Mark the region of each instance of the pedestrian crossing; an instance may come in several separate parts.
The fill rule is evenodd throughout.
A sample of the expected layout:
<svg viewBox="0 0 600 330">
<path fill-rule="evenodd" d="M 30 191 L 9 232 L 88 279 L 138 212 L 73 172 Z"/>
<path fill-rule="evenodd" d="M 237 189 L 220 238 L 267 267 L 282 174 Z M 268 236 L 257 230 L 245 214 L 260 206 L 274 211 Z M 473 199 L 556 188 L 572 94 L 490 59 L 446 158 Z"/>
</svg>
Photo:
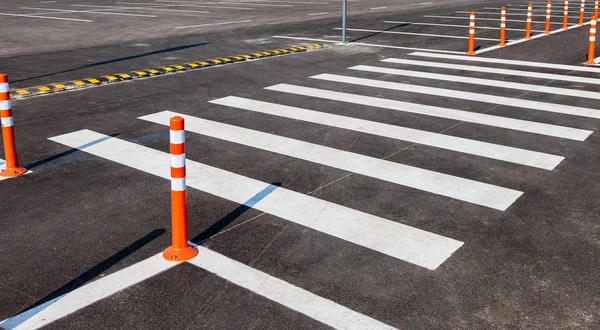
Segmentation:
<svg viewBox="0 0 600 330">
<path fill-rule="evenodd" d="M 584 76 L 536 71 L 540 69 L 564 70 L 564 67 L 539 67 L 532 63 L 506 63 L 496 59 L 441 54 L 411 53 L 408 59 L 388 58 L 378 62 L 351 66 L 342 72 L 324 72 L 298 80 L 291 84 L 283 82 L 268 86 L 249 97 L 230 95 L 210 100 L 210 104 L 292 121 L 298 121 L 326 127 L 335 135 L 336 130 L 366 134 L 385 143 L 390 139 L 445 150 L 455 157 L 470 156 L 474 170 L 484 172 L 492 169 L 489 164 L 511 163 L 503 175 L 511 177 L 521 170 L 539 171 L 540 178 L 560 166 L 565 159 L 553 146 L 567 141 L 573 145 L 584 142 L 594 131 L 578 127 L 573 118 L 599 119 L 600 109 L 576 106 L 581 99 L 600 99 L 599 93 L 582 90 L 587 85 L 596 85 L 600 79 Z M 454 174 L 445 173 L 301 140 L 272 133 L 277 127 L 261 126 L 261 131 L 202 117 L 191 110 L 185 113 L 162 111 L 138 117 L 143 121 L 167 127 L 171 116 L 184 116 L 188 132 L 239 145 L 249 154 L 257 151 L 276 154 L 307 162 L 313 166 L 325 166 L 416 190 L 421 193 L 470 205 L 483 212 L 507 212 L 528 193 L 495 180 L 496 176 L 480 181 Z M 255 209 L 330 236 L 426 270 L 436 270 L 465 244 L 459 237 L 449 237 L 402 223 L 402 219 L 388 219 L 280 186 L 258 202 L 248 205 Z M 170 178 L 168 153 L 89 130 L 83 130 L 52 137 L 53 141 L 167 180 Z M 192 160 L 187 160 L 187 186 L 236 203 L 244 204 L 270 184 L 257 178 L 252 178 Z M 327 104 L 340 104 L 341 108 L 411 114 L 415 121 L 432 117 L 451 121 L 449 127 L 441 131 L 422 129 L 417 125 L 401 125 L 357 118 L 344 113 L 335 115 L 326 109 Z M 543 114 L 545 119 L 550 117 L 553 124 L 474 111 L 465 105 L 452 108 L 404 101 L 396 92 L 427 96 L 429 102 L 445 106 L 449 99 L 459 100 L 465 104 L 490 104 Z M 502 131 L 515 133 L 519 136 L 535 136 L 539 142 L 532 151 L 512 144 L 514 140 L 494 142 L 495 134 Z M 492 128 L 496 133 L 487 136 L 485 141 L 453 135 L 452 128 L 467 122 L 473 131 L 486 132 Z M 504 90 L 534 91 L 553 96 L 554 103 L 526 93 L 517 97 L 497 95 Z M 569 88 L 546 86 L 550 81 L 578 82 Z M 466 91 L 480 86 L 493 87 L 495 94 Z M 526 83 L 510 81 L 521 77 L 536 78 L 537 82 Z M 464 84 L 461 89 L 446 84 L 440 85 L 440 81 Z M 506 69 L 506 65 L 523 67 L 531 71 Z M 485 78 L 469 77 L 472 72 L 490 75 Z M 283 299 L 280 304 L 294 304 Z M 276 295 L 266 297 L 278 301 Z"/>
</svg>

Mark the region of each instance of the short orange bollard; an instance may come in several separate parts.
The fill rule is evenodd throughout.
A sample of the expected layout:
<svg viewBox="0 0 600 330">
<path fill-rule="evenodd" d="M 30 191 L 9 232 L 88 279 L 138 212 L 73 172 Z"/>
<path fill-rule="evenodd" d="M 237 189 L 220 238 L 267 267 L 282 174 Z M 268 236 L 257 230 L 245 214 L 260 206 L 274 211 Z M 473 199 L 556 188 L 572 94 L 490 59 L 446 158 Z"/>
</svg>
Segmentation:
<svg viewBox="0 0 600 330">
<path fill-rule="evenodd" d="M 470 55 L 476 55 L 475 48 L 475 12 L 471 11 L 470 15 L 469 36 L 469 46 L 467 54 Z"/>
<path fill-rule="evenodd" d="M 579 21 L 578 25 L 580 25 L 580 26 L 584 24 L 584 18 L 585 4 L 585 0 L 581 0 L 580 13 Z"/>
<path fill-rule="evenodd" d="M 568 0 L 565 0 L 564 5 L 564 10 L 563 25 L 562 29 L 564 30 L 568 29 L 568 19 L 569 9 L 568 4 L 569 4 Z"/>
<path fill-rule="evenodd" d="M 596 32 L 597 18 L 596 16 L 592 18 L 590 26 L 589 46 L 588 49 L 588 59 L 586 63 L 584 64 L 593 65 L 597 64 L 595 61 L 595 44 Z"/>
<path fill-rule="evenodd" d="M 0 176 L 7 177 L 15 177 L 27 173 L 26 169 L 19 166 L 17 155 L 15 138 L 11 105 L 10 98 L 8 78 L 6 74 L 0 74 L 0 118 L 2 129 L 2 134 L 5 153 L 6 169 L 0 172 Z"/>
<path fill-rule="evenodd" d="M 550 34 L 551 13 L 551 1 L 548 1 L 547 4 L 546 17 L 545 26 L 545 30 L 544 34 Z"/>
<path fill-rule="evenodd" d="M 525 39 L 530 40 L 531 38 L 531 33 L 532 15 L 532 4 L 528 4 L 527 18 L 526 29 L 526 34 Z"/>
<path fill-rule="evenodd" d="M 501 9 L 501 19 L 500 38 L 500 42 L 499 46 L 506 46 L 506 9 L 507 8 L 503 7 Z"/>
<path fill-rule="evenodd" d="M 184 119 L 181 117 L 174 117 L 170 119 L 170 143 L 171 165 L 171 191 L 172 223 L 172 246 L 167 249 L 163 252 L 163 256 L 166 260 L 173 261 L 184 261 L 194 258 L 198 253 L 198 249 L 188 244 L 187 225 L 186 184 L 185 149 L 185 136 Z"/>
</svg>

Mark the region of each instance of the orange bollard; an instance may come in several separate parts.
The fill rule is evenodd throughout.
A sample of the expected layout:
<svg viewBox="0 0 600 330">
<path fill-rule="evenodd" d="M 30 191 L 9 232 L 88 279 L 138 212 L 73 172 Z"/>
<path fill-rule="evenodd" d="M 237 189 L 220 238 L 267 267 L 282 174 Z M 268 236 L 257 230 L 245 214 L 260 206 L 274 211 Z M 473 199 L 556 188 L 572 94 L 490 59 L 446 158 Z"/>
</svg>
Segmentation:
<svg viewBox="0 0 600 330">
<path fill-rule="evenodd" d="M 170 119 L 170 142 L 171 164 L 171 191 L 172 223 L 172 246 L 167 249 L 163 252 L 163 256 L 166 260 L 175 261 L 184 261 L 194 258 L 198 253 L 198 249 L 188 244 L 187 233 L 187 217 L 186 194 L 186 178 L 185 155 L 185 140 L 184 119 L 180 117 L 174 117 Z"/>
<path fill-rule="evenodd" d="M 501 9 L 501 19 L 500 38 L 500 42 L 499 46 L 506 46 L 506 9 L 507 8 L 503 7 Z"/>
<path fill-rule="evenodd" d="M 564 30 L 568 29 L 568 19 L 569 9 L 568 4 L 569 4 L 568 0 L 565 0 L 564 5 L 564 12 L 563 25 L 562 29 Z"/>
<path fill-rule="evenodd" d="M 595 0 L 594 10 L 594 14 L 593 16 L 597 18 L 598 16 L 598 10 L 599 4 L 599 0 Z"/>
<path fill-rule="evenodd" d="M 550 34 L 551 13 L 551 1 L 548 1 L 547 6 L 546 15 L 545 30 L 544 34 Z M 597 1 L 599 0 L 595 0 Z"/>
<path fill-rule="evenodd" d="M 580 13 L 579 21 L 578 25 L 580 25 L 580 26 L 584 24 L 584 18 L 585 4 L 585 0 L 581 0 Z"/>
<path fill-rule="evenodd" d="M 6 169 L 0 172 L 0 176 L 7 177 L 15 177 L 27 173 L 26 169 L 19 166 L 17 155 L 15 138 L 11 105 L 10 98 L 8 78 L 6 74 L 0 74 L 0 116 L 5 153 Z"/>
<path fill-rule="evenodd" d="M 586 64 L 593 65 L 597 64 L 595 61 L 595 42 L 596 34 L 597 16 L 596 16 L 592 18 L 590 26 L 589 46 L 588 49 L 588 58 L 587 62 L 584 63 Z"/>
<path fill-rule="evenodd" d="M 470 55 L 474 55 L 476 54 L 475 49 L 475 12 L 471 11 L 470 15 L 469 36 L 469 46 L 467 54 Z"/>
<path fill-rule="evenodd" d="M 531 38 L 531 33 L 532 15 L 532 4 L 528 4 L 527 18 L 526 29 L 526 34 L 525 39 L 530 40 Z"/>
</svg>

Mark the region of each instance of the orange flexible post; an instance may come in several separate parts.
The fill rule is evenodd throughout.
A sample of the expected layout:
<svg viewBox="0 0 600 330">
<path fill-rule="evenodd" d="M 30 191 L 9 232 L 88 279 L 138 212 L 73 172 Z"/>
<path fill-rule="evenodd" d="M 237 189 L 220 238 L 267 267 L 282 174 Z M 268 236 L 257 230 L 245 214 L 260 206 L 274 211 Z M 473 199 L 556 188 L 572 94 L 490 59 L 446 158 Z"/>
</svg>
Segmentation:
<svg viewBox="0 0 600 330">
<path fill-rule="evenodd" d="M 578 25 L 580 25 L 580 26 L 584 24 L 584 18 L 585 4 L 585 0 L 581 0 L 580 13 L 579 21 Z"/>
<path fill-rule="evenodd" d="M 526 34 L 525 39 L 530 40 L 531 38 L 531 33 L 532 15 L 532 3 L 528 4 L 527 18 L 526 29 Z"/>
<path fill-rule="evenodd" d="M 598 18 L 598 14 L 599 0 L 595 0 L 594 10 L 594 14 L 593 16 L 597 18 Z"/>
<path fill-rule="evenodd" d="M 596 16 L 592 18 L 590 26 L 589 46 L 588 49 L 588 60 L 584 63 L 587 64 L 592 65 L 597 64 L 595 61 L 595 42 L 596 34 L 597 16 Z"/>
<path fill-rule="evenodd" d="M 500 42 L 499 46 L 506 46 L 506 9 L 507 8 L 503 7 L 501 9 L 501 19 L 500 38 Z"/>
<path fill-rule="evenodd" d="M 474 55 L 476 54 L 475 49 L 475 12 L 471 11 L 470 15 L 469 36 L 469 46 L 467 54 L 470 55 Z"/>
<path fill-rule="evenodd" d="M 172 246 L 167 249 L 163 252 L 163 256 L 166 260 L 175 261 L 184 261 L 194 258 L 198 253 L 198 249 L 188 244 L 187 223 L 186 184 L 185 149 L 185 136 L 184 119 L 181 117 L 174 117 L 170 119 L 170 142 L 171 164 L 171 185 L 172 229 Z"/>
<path fill-rule="evenodd" d="M 549 1 L 547 2 L 546 19 L 545 26 L 545 30 L 544 34 L 550 34 L 551 13 L 551 1 Z M 597 1 L 599 0 L 595 0 Z"/>
<path fill-rule="evenodd" d="M 568 29 L 568 19 L 569 9 L 568 4 L 569 4 L 568 0 L 565 0 L 564 5 L 564 10 L 563 25 L 562 29 L 564 30 Z"/>
<path fill-rule="evenodd" d="M 6 169 L 0 172 L 0 176 L 7 177 L 15 177 L 27 173 L 26 169 L 19 166 L 17 154 L 12 112 L 10 98 L 8 78 L 6 74 L 0 74 L 0 119 L 5 153 Z"/>
</svg>

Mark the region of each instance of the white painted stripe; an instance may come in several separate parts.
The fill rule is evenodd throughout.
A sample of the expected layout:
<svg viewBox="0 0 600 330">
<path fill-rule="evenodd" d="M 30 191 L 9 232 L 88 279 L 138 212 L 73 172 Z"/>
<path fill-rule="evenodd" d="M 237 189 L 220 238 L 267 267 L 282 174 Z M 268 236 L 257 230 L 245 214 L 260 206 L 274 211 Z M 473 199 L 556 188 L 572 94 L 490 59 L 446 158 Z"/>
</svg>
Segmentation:
<svg viewBox="0 0 600 330">
<path fill-rule="evenodd" d="M 210 23 L 195 25 L 185 26 L 183 26 L 173 27 L 177 29 L 188 28 L 193 28 L 209 26 L 220 25 L 238 24 L 241 23 L 250 22 L 253 20 L 244 20 L 240 21 L 232 21 L 226 22 Z"/>
<path fill-rule="evenodd" d="M 522 120 L 465 111 L 419 104 L 353 94 L 285 84 L 274 85 L 266 88 L 267 89 L 283 92 L 351 103 L 419 114 L 491 126 L 544 135 L 582 141 L 586 139 L 593 131 L 590 131 Z"/>
<path fill-rule="evenodd" d="M 140 10 L 159 11 L 172 12 L 195 13 L 199 13 L 204 14 L 211 13 L 208 11 L 197 11 L 174 9 L 169 9 L 144 6 L 140 7 L 133 7 L 117 6 L 95 5 L 75 4 L 70 6 L 75 7 L 79 7 L 102 8 L 106 8 L 106 10 Z"/>
<path fill-rule="evenodd" d="M 343 306 L 279 279 L 203 247 L 198 246 L 199 254 L 188 262 L 237 285 L 318 321 L 335 329 L 342 329 L 346 330 L 355 329 L 390 330 L 394 328 L 362 314 L 356 312 Z"/>
<path fill-rule="evenodd" d="M 180 168 L 185 167 L 185 163 L 186 157 L 185 153 L 179 155 L 171 154 L 171 167 L 174 168 Z"/>
<path fill-rule="evenodd" d="M 127 16 L 140 17 L 154 18 L 158 17 L 154 15 L 136 14 L 126 13 L 121 13 L 103 12 L 92 10 L 87 11 L 81 10 L 71 10 L 53 9 L 49 8 L 29 7 L 20 7 L 20 9 L 41 10 L 49 10 L 54 12 L 49 12 L 43 13 L 47 15 L 58 14 L 81 13 L 93 14 L 97 14 L 117 16 Z"/>
<path fill-rule="evenodd" d="M 434 271 L 464 243 L 455 240 L 388 220 L 283 188 L 278 188 L 253 206 L 255 209 L 379 252 Z M 88 144 L 92 144 L 81 150 L 86 152 L 170 180 L 169 161 L 169 154 L 114 138 L 107 139 L 106 135 L 86 130 L 50 138 L 50 140 L 75 148 Z M 242 204 L 249 200 L 270 184 L 189 160 L 187 166 L 187 185 L 210 194 Z"/>
<path fill-rule="evenodd" d="M 186 123 L 186 130 L 207 136 L 312 162 L 344 170 L 389 182 L 440 195 L 500 210 L 506 210 L 523 192 L 496 186 L 410 166 L 302 141 L 279 136 L 217 122 L 165 111 L 141 117 L 140 119 L 159 124 L 168 124 L 168 119 L 174 115 L 185 117 Z"/>
<path fill-rule="evenodd" d="M 269 4 L 265 4 L 251 3 L 245 2 L 242 4 L 250 6 L 269 7 L 296 7 L 293 5 L 289 5 Z M 234 4 L 236 5 L 240 3 L 236 2 L 232 2 L 230 1 L 224 2 L 226 1 L 222 1 L 220 2 L 216 2 L 214 3 L 221 4 Z"/>
<path fill-rule="evenodd" d="M 466 26 L 462 25 L 442 24 L 436 23 L 412 22 L 394 21 L 393 21 L 384 21 L 384 23 L 393 24 L 402 24 L 417 25 L 432 26 L 453 27 L 460 28 L 464 29 L 465 27 Z M 478 26 L 477 29 L 499 30 L 500 29 L 496 27 L 492 27 Z M 525 29 L 520 29 L 508 28 L 505 30 L 510 31 L 525 31 Z M 543 32 L 543 30 L 533 30 L 533 29 L 530 31 L 537 32 Z"/>
<path fill-rule="evenodd" d="M 531 15 L 528 13 L 514 13 L 510 12 L 506 14 L 508 17 L 515 16 L 525 16 L 527 17 Z M 498 15 L 498 13 L 492 12 L 477 12 L 477 15 Z M 544 16 L 544 18 L 546 14 L 545 13 L 543 14 L 533 14 L 530 16 Z M 458 11 L 455 13 L 467 13 L 464 11 Z M 553 17 L 563 17 L 560 15 L 553 15 Z M 479 16 L 478 19 L 480 19 Z"/>
<path fill-rule="evenodd" d="M 374 44 L 355 42 L 352 42 L 348 45 L 357 45 L 362 46 L 383 48 L 402 49 L 418 51 L 436 52 L 454 54 L 464 54 L 464 52 L 445 50 L 430 49 L 395 46 L 386 45 Z M 334 43 L 341 43 L 341 41 L 321 39 L 309 38 L 303 37 L 281 36 L 271 36 L 274 38 L 286 39 L 297 40 L 302 40 L 323 42 Z"/>
<path fill-rule="evenodd" d="M 363 29 L 347 28 L 347 31 L 366 32 L 389 34 L 411 35 L 441 38 L 465 39 L 467 39 L 470 37 L 461 36 L 443 35 L 434 34 L 418 33 L 407 32 L 393 31 L 375 30 L 367 29 Z M 478 40 L 496 41 L 499 39 L 482 38 L 478 38 Z M 337 30 L 341 30 L 343 28 L 333 28 Z"/>
<path fill-rule="evenodd" d="M 164 4 L 160 3 L 154 4 L 139 3 L 121 2 L 115 2 L 116 4 L 133 5 L 139 5 L 155 7 L 183 7 L 202 8 L 221 9 L 244 10 L 248 10 L 252 11 L 256 10 L 256 8 L 252 8 L 238 7 L 230 6 L 226 7 L 224 6 L 204 5 L 182 4 Z"/>
<path fill-rule="evenodd" d="M 367 86 L 425 94 L 466 100 L 510 106 L 570 115 L 591 118 L 600 119 L 600 110 L 589 108 L 573 106 L 522 99 L 485 94 L 430 87 L 411 84 L 406 84 L 376 80 L 328 74 L 322 74 L 310 78 Z M 379 72 L 389 74 L 394 74 L 394 69 L 379 68 L 371 69 L 368 67 L 369 70 L 361 70 L 364 71 Z M 600 94 L 594 93 L 597 98 Z"/>
<path fill-rule="evenodd" d="M 5 92 L 9 92 L 9 84 L 7 83 L 0 83 L 0 93 Z"/>
<path fill-rule="evenodd" d="M 19 14 L 4 13 L 0 13 L 0 15 L 5 16 L 21 17 L 32 18 L 46 19 L 55 20 L 74 21 L 77 22 L 88 22 L 90 23 L 95 21 L 89 20 L 80 19 L 64 18 L 54 17 L 40 16 L 38 16 L 42 14 L 31 15 Z"/>
<path fill-rule="evenodd" d="M 178 264 L 164 260 L 162 253 L 152 257 L 92 282 L 84 286 L 80 287 L 56 300 L 20 314 L 5 321 L 1 326 L 7 329 L 20 330 L 29 330 L 38 329 L 112 295 L 120 291 L 143 281 L 169 269 Z"/>
<path fill-rule="evenodd" d="M 311 13 L 307 15 L 309 16 L 324 15 L 329 14 L 329 12 L 320 12 L 318 13 Z"/>
<path fill-rule="evenodd" d="M 12 109 L 11 106 L 11 101 L 9 100 L 4 100 L 0 101 L 0 110 L 8 110 Z"/>
<path fill-rule="evenodd" d="M 516 76 L 532 78 L 573 82 L 581 84 L 582 83 L 593 84 L 600 85 L 600 79 L 577 76 L 543 73 L 528 71 L 523 71 L 508 69 L 503 69 L 497 68 L 466 65 L 446 63 L 425 61 L 406 60 L 390 58 L 385 60 L 386 62 L 428 67 L 467 71 L 489 73 L 504 75 Z"/>
<path fill-rule="evenodd" d="M 543 169 L 552 170 L 562 161 L 564 157 L 489 143 L 441 134 L 359 119 L 300 108 L 230 96 L 220 99 L 209 101 L 211 103 L 288 118 L 310 122 L 374 135 L 416 143 L 420 144 L 509 162 Z"/>
<path fill-rule="evenodd" d="M 3 118 L 5 117 L 1 118 L 0 117 L 0 122 L 2 127 L 12 127 L 13 125 L 13 117 Z"/>
<path fill-rule="evenodd" d="M 186 178 L 171 178 L 171 190 L 174 191 L 185 191 L 186 189 Z"/>
<path fill-rule="evenodd" d="M 511 60 L 492 58 L 488 58 L 468 56 L 460 56 L 422 52 L 414 52 L 409 54 L 409 55 L 433 58 L 437 58 L 485 63 L 503 64 L 517 66 L 523 66 L 563 70 L 574 71 L 589 72 L 598 73 L 598 69 L 581 66 L 568 65 L 547 63 L 543 62 L 535 62 L 515 60 Z"/>
<path fill-rule="evenodd" d="M 431 18 L 436 18 L 455 19 L 459 19 L 464 20 L 469 18 L 463 17 L 445 16 L 429 15 L 425 15 L 422 17 Z M 479 17 L 478 20 L 480 20 L 499 21 L 501 19 L 487 18 L 483 18 Z M 508 19 L 505 21 L 514 22 L 525 22 L 527 21 L 521 20 L 514 20 Z M 535 21 L 532 23 L 536 23 L 545 24 L 545 21 Z M 562 25 L 562 23 L 555 23 L 551 22 L 551 24 L 558 24 Z"/>
<path fill-rule="evenodd" d="M 170 130 L 170 143 L 175 144 L 180 144 L 185 143 L 185 130 Z"/>
<path fill-rule="evenodd" d="M 556 95 L 596 99 L 600 100 L 600 93 L 596 92 L 584 91 L 572 89 L 545 86 L 520 83 L 516 83 L 498 80 L 466 77 L 464 76 L 452 75 L 406 70 L 377 67 L 373 66 L 359 65 L 349 69 L 364 71 L 406 76 L 446 81 L 488 86 L 545 93 Z M 384 62 L 387 60 L 381 60 Z"/>
</svg>

